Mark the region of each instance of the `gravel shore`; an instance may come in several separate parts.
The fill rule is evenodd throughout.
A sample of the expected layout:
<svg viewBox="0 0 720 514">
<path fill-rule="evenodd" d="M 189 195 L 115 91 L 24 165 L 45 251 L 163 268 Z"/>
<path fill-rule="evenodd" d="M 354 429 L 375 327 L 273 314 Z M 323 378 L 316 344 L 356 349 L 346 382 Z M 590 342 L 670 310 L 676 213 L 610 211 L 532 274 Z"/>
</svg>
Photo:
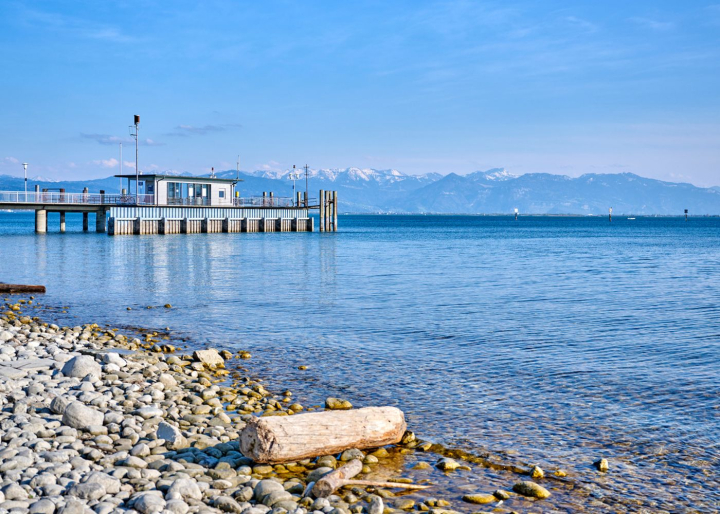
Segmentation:
<svg viewBox="0 0 720 514">
<path fill-rule="evenodd" d="M 0 322 L 0 512 L 104 514 L 124 512 L 159 513 L 233 512 L 247 514 L 377 514 L 412 510 L 443 514 L 453 513 L 448 501 L 427 496 L 397 497 L 390 489 L 360 488 L 345 489 L 323 500 L 303 496 L 306 485 L 350 459 L 363 459 L 363 475 L 386 480 L 409 481 L 396 476 L 404 470 L 397 462 L 418 453 L 438 462 L 422 461 L 412 468 L 418 473 L 471 468 L 449 457 L 425 452 L 437 449 L 431 443 L 419 441 L 409 431 L 398 446 L 367 452 L 353 449 L 338 455 L 276 465 L 256 464 L 239 452 L 238 436 L 252 415 L 293 415 L 307 409 L 293 400 L 291 391 L 273 396 L 260 383 L 225 367 L 226 361 L 251 357 L 245 351 L 238 354 L 211 349 L 194 351 L 192 355 L 174 354 L 174 348 L 149 335 L 143 340 L 90 324 L 65 328 L 23 315 L 33 300 L 6 303 Z M 512 494 L 502 490 L 482 496 L 466 495 L 466 503 L 500 502 Z M 328 399 L 328 409 L 335 400 L 346 407 L 344 400 Z"/>
</svg>

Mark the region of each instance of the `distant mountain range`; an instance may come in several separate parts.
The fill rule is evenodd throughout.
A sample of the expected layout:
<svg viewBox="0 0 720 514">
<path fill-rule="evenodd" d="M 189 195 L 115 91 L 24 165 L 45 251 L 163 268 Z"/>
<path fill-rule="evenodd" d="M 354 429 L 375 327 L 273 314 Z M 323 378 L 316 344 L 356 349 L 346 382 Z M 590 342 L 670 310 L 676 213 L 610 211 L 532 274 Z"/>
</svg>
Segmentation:
<svg viewBox="0 0 720 514">
<path fill-rule="evenodd" d="M 341 212 L 416 213 L 512 213 L 516 208 L 523 214 L 607 214 L 609 206 L 616 214 L 663 215 L 681 215 L 686 208 L 693 214 L 720 214 L 720 187 L 702 188 L 685 183 L 674 183 L 645 178 L 631 173 L 613 174 L 586 174 L 576 178 L 544 173 L 533 173 L 517 176 L 499 168 L 464 175 L 448 174 L 407 175 L 396 170 L 347 168 L 309 170 L 310 197 L 315 197 L 320 189 L 338 190 Z M 291 170 L 240 172 L 242 183 L 237 186 L 243 196 L 259 195 L 264 191 L 272 191 L 278 196 L 292 196 Z M 98 180 L 53 182 L 37 177 L 29 182 L 31 190 L 36 182 L 43 188 L 64 188 L 69 192 L 81 191 L 86 186 L 91 192 L 103 189 L 110 193 L 119 193 L 120 180 L 112 177 Z M 23 178 L 0 174 L 0 190 L 23 190 Z M 233 169 L 216 173 L 219 178 L 234 178 L 237 172 Z M 305 191 L 305 173 L 300 171 L 300 177 L 296 182 L 297 190 Z M 191 176 L 188 172 L 175 175 Z"/>
</svg>

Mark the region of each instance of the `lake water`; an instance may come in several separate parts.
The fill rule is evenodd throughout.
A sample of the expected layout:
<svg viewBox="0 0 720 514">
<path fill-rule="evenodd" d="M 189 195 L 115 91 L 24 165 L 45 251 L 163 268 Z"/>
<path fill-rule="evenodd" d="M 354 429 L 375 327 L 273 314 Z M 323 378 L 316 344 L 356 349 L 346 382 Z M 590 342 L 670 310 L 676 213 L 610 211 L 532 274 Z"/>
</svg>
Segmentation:
<svg viewBox="0 0 720 514">
<path fill-rule="evenodd" d="M 269 379 L 269 387 L 290 388 L 305 402 L 321 404 L 328 394 L 349 399 L 356 405 L 391 404 L 404 408 L 412 429 L 424 438 L 477 453 L 568 471 L 575 485 L 557 509 L 589 508 L 713 511 L 720 505 L 720 348 L 720 218 L 615 218 L 611 224 L 604 218 L 430 216 L 340 216 L 338 234 L 220 234 L 110 237 L 81 231 L 81 216 L 68 214 L 68 233 L 33 234 L 33 213 L 0 213 L 0 281 L 45 284 L 49 292 L 39 300 L 50 309 L 44 314 L 70 325 L 93 321 L 117 326 L 170 327 L 173 337 L 204 345 L 252 351 L 251 372 Z M 599 456 L 609 458 L 612 472 L 601 476 L 591 465 Z M 49 228 L 57 231 L 57 215 L 50 215 Z"/>
</svg>

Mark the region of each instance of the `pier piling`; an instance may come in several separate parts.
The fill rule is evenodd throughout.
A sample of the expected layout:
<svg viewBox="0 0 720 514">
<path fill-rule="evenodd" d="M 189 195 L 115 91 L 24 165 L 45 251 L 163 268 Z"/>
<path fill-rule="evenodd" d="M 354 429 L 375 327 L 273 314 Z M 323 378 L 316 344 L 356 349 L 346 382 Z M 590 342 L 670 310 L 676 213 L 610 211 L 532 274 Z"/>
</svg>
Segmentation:
<svg viewBox="0 0 720 514">
<path fill-rule="evenodd" d="M 85 212 L 83 212 L 83 231 L 86 232 L 89 230 L 89 213 Z"/>
<path fill-rule="evenodd" d="M 47 233 L 47 211 L 44 209 L 36 209 L 35 212 L 35 233 Z"/>
<path fill-rule="evenodd" d="M 96 232 L 101 233 L 106 232 L 106 219 L 107 215 L 106 210 L 98 210 L 96 214 Z"/>
<path fill-rule="evenodd" d="M 60 232 L 63 233 L 66 231 L 66 213 L 64 212 L 60 212 Z"/>
</svg>

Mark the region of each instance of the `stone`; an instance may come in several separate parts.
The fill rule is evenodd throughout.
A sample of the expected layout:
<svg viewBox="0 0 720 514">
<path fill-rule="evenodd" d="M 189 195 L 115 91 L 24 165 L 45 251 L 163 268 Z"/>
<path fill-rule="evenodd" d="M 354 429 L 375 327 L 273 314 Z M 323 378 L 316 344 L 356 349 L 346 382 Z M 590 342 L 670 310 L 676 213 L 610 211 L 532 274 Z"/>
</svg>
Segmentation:
<svg viewBox="0 0 720 514">
<path fill-rule="evenodd" d="M 95 361 L 92 357 L 84 355 L 73 357 L 73 358 L 66 362 L 61 371 L 67 377 L 74 377 L 82 379 L 89 375 L 96 379 L 100 379 L 102 375 L 102 370 L 100 364 Z"/>
<path fill-rule="evenodd" d="M 63 414 L 62 420 L 63 424 L 74 428 L 81 429 L 96 425 L 102 425 L 104 420 L 104 414 L 79 402 L 71 402 L 66 408 Z"/>
<path fill-rule="evenodd" d="M 608 459 L 602 458 L 594 462 L 594 466 L 601 472 L 607 472 L 609 469 L 609 464 L 607 460 Z"/>
<path fill-rule="evenodd" d="M 411 499 L 407 498 L 403 499 L 400 499 L 395 502 L 394 506 L 396 509 L 403 510 L 411 510 L 413 509 L 415 505 L 415 501 Z"/>
<path fill-rule="evenodd" d="M 165 388 L 174 388 L 178 386 L 176 379 L 171 375 L 166 373 L 162 373 L 159 377 L 159 382 L 163 384 Z"/>
<path fill-rule="evenodd" d="M 530 472 L 530 476 L 535 479 L 540 479 L 545 477 L 544 472 L 541 468 L 537 466 L 533 466 L 533 467 Z"/>
<path fill-rule="evenodd" d="M 513 491 L 521 495 L 541 499 L 545 499 L 551 496 L 551 494 L 548 490 L 536 483 L 531 481 L 521 481 L 516 483 L 513 487 Z"/>
<path fill-rule="evenodd" d="M 354 448 L 343 451 L 340 457 L 340 461 L 346 462 L 355 459 L 363 460 L 365 456 L 361 450 Z"/>
<path fill-rule="evenodd" d="M 114 352 L 106 352 L 101 355 L 101 362 L 108 364 L 113 364 L 117 365 L 121 369 L 128 365 L 126 360 L 121 357 L 118 353 Z"/>
<path fill-rule="evenodd" d="M 286 492 L 282 484 L 276 481 L 267 479 L 268 480 L 262 480 L 257 483 L 254 488 L 254 497 L 256 500 L 261 502 L 263 498 L 273 492 L 279 491 Z"/>
<path fill-rule="evenodd" d="M 41 499 L 30 505 L 29 510 L 29 514 L 53 514 L 56 508 L 54 503 L 48 499 Z"/>
<path fill-rule="evenodd" d="M 101 484 L 93 482 L 88 483 L 79 483 L 74 485 L 68 490 L 67 494 L 85 500 L 97 500 L 106 494 L 105 488 Z"/>
<path fill-rule="evenodd" d="M 504 490 L 500 489 L 496 490 L 493 494 L 498 500 L 506 500 L 510 499 L 511 495 L 510 493 Z"/>
<path fill-rule="evenodd" d="M 84 514 L 86 507 L 86 503 L 74 497 L 71 497 L 66 500 L 65 506 L 60 510 L 60 514 Z"/>
<path fill-rule="evenodd" d="M 5 501 L 16 500 L 24 500 L 28 498 L 28 494 L 26 490 L 17 483 L 12 483 L 3 487 L 0 490 L 3 493 Z"/>
<path fill-rule="evenodd" d="M 120 492 L 121 484 L 120 480 L 103 472 L 98 471 L 94 471 L 85 476 L 85 483 L 96 483 L 102 486 L 108 494 L 116 494 Z"/>
<path fill-rule="evenodd" d="M 143 469 L 147 468 L 148 464 L 146 461 L 138 457 L 133 456 L 129 456 L 123 460 L 118 462 L 119 465 L 126 467 L 134 468 L 139 469 Z"/>
<path fill-rule="evenodd" d="M 164 421 L 159 424 L 156 433 L 157 438 L 165 440 L 167 448 L 171 450 L 177 450 L 185 448 L 189 446 L 187 439 L 181 433 L 180 429 Z"/>
<path fill-rule="evenodd" d="M 368 514 L 383 514 L 384 510 L 384 506 L 382 498 L 376 496 L 372 500 L 369 505 Z"/>
<path fill-rule="evenodd" d="M 352 409 L 353 405 L 349 401 L 332 397 L 328 397 L 325 402 L 325 408 L 329 410 L 347 410 Z"/>
<path fill-rule="evenodd" d="M 193 353 L 193 357 L 196 361 L 200 362 L 210 369 L 220 368 L 224 367 L 224 359 L 220 355 L 217 350 L 213 349 L 208 349 L 206 350 L 198 350 Z"/>
<path fill-rule="evenodd" d="M 477 504 L 486 504 L 496 502 L 499 500 L 492 494 L 470 494 L 462 496 L 462 500 L 468 503 Z"/>
<path fill-rule="evenodd" d="M 140 416 L 144 419 L 148 419 L 154 417 L 162 417 L 164 413 L 162 409 L 155 407 L 147 406 L 141 408 L 134 411 L 133 414 Z"/>
<path fill-rule="evenodd" d="M 166 503 L 162 496 L 155 491 L 147 491 L 139 494 L 135 499 L 133 503 L 133 508 L 137 511 L 143 514 L 153 514 L 161 512 L 165 509 Z"/>
<path fill-rule="evenodd" d="M 439 459 L 435 466 L 439 469 L 443 471 L 453 471 L 457 469 L 461 466 L 457 461 L 451 458 L 446 457 Z"/>
<path fill-rule="evenodd" d="M 166 511 L 172 512 L 174 514 L 185 514 L 188 512 L 189 508 L 188 504 L 183 501 L 178 499 L 177 499 L 167 501 L 165 507 Z"/>
<path fill-rule="evenodd" d="M 226 496 L 220 496 L 215 498 L 213 502 L 213 506 L 224 512 L 228 512 L 240 514 L 244 509 L 231 497 Z"/>
<path fill-rule="evenodd" d="M 202 500 L 203 495 L 198 484 L 195 480 L 187 478 L 179 478 L 172 483 L 165 494 L 166 499 L 179 499 L 186 500 L 190 499 L 197 500 Z"/>
</svg>

